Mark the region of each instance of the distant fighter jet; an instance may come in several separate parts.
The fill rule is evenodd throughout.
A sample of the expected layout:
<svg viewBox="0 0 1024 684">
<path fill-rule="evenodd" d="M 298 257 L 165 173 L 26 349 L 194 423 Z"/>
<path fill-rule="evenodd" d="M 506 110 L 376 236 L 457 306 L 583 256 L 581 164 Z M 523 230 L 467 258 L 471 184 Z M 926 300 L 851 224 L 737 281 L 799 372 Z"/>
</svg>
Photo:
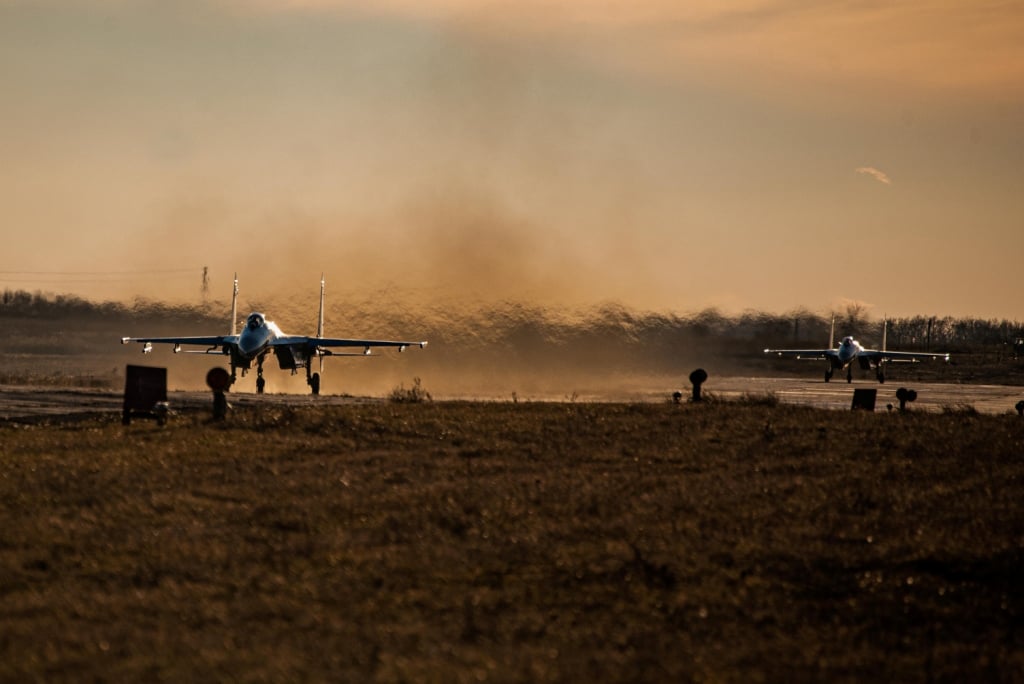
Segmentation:
<svg viewBox="0 0 1024 684">
<path fill-rule="evenodd" d="M 237 380 L 236 370 L 241 368 L 243 377 L 255 362 L 257 369 L 256 391 L 261 394 L 264 390 L 263 365 L 265 358 L 272 353 L 276 356 L 281 369 L 296 372 L 305 367 L 307 382 L 315 396 L 320 392 L 320 373 L 312 373 L 311 360 L 318 356 L 322 374 L 324 356 L 357 356 L 370 355 L 372 347 L 397 347 L 400 352 L 410 346 L 426 347 L 427 341 L 398 341 L 332 338 L 323 337 L 324 321 L 325 281 L 321 279 L 319 317 L 316 337 L 285 335 L 277 325 L 258 312 L 250 313 L 240 334 L 236 334 L 237 320 L 238 279 L 236 274 L 233 291 L 230 334 L 218 336 L 147 337 L 121 337 L 122 344 L 137 342 L 143 344 L 143 353 L 151 353 L 154 344 L 174 344 L 173 353 L 180 353 L 182 345 L 208 346 L 208 350 L 189 353 L 230 355 L 231 385 Z M 364 347 L 362 353 L 335 353 L 331 348 L 353 348 Z"/>
<path fill-rule="evenodd" d="M 765 349 L 763 353 L 806 360 L 823 359 L 829 363 L 824 375 L 824 381 L 829 382 L 835 370 L 847 369 L 847 383 L 852 382 L 852 367 L 855 360 L 861 367 L 865 371 L 875 367 L 878 383 L 885 383 L 883 364 L 891 362 L 902 362 L 911 363 L 929 359 L 941 359 L 947 362 L 951 359 L 949 353 L 927 353 L 886 351 L 887 321 L 883 322 L 883 338 L 881 350 L 866 349 L 851 336 L 844 337 L 839 346 L 834 348 L 835 320 L 833 317 L 829 342 L 830 348 L 821 350 L 783 350 Z"/>
</svg>

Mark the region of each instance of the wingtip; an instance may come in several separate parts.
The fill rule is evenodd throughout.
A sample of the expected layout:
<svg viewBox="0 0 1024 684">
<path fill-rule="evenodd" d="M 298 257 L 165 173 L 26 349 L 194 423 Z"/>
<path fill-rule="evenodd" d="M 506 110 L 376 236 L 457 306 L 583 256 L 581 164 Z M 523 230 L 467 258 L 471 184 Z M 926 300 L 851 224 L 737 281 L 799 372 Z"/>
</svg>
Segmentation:
<svg viewBox="0 0 1024 684">
<path fill-rule="evenodd" d="M 419 345 L 421 349 L 425 348 L 428 344 L 428 341 L 421 341 L 419 344 Z"/>
</svg>

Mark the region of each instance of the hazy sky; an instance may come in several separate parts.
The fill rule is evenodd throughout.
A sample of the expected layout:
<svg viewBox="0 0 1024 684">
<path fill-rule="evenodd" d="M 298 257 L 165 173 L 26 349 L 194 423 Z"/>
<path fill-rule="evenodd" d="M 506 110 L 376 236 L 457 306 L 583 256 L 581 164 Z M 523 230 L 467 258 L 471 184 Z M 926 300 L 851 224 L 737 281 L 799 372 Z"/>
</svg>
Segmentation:
<svg viewBox="0 0 1024 684">
<path fill-rule="evenodd" d="M 202 267 L 209 266 L 214 296 L 226 297 L 234 270 L 252 297 L 284 289 L 312 294 L 322 270 L 335 293 L 362 293 L 376 288 L 455 303 L 504 299 L 577 306 L 613 300 L 634 308 L 688 312 L 705 308 L 827 311 L 847 300 L 866 302 L 875 316 L 929 314 L 1024 319 L 1024 2 L 988 0 L 632 0 L 389 0 L 376 2 L 239 0 L 0 0 L 0 205 L 3 211 L 0 286 L 105 297 L 197 298 Z"/>
</svg>

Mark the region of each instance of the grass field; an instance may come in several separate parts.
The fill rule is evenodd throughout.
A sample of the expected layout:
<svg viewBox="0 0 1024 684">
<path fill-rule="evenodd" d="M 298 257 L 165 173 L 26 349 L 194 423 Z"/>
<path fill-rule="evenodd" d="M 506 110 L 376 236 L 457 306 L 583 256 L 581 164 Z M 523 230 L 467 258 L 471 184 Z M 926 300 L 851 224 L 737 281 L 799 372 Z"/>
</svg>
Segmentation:
<svg viewBox="0 0 1024 684">
<path fill-rule="evenodd" d="M 731 403 L 637 405 L 564 403 L 379 403 L 306 410 L 267 407 L 234 411 L 224 423 L 211 423 L 205 413 L 183 413 L 163 428 L 143 420 L 124 427 L 117 416 L 0 426 L 0 681 L 866 681 L 1023 681 L 1024 668 L 1024 420 L 1012 415 L 836 412 L 786 406 L 753 398 Z"/>
</svg>

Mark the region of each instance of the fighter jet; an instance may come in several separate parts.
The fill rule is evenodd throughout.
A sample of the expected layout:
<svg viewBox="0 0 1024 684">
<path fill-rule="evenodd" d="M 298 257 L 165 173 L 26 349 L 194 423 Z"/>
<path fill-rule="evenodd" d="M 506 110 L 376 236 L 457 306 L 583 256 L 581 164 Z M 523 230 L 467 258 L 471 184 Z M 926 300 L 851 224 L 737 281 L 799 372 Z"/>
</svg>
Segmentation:
<svg viewBox="0 0 1024 684">
<path fill-rule="evenodd" d="M 817 350 L 785 350 L 765 349 L 763 353 L 800 359 L 825 359 L 829 364 L 824 374 L 824 381 L 829 383 L 835 370 L 847 369 L 847 383 L 852 382 L 852 368 L 855 361 L 864 370 L 875 369 L 878 382 L 885 383 L 883 365 L 890 362 L 907 362 L 912 363 L 930 359 L 941 359 L 949 363 L 950 353 L 930 353 L 886 351 L 887 321 L 883 321 L 883 338 L 881 350 L 866 349 L 851 336 L 844 337 L 838 347 L 834 346 L 835 320 L 833 316 L 829 344 L 830 348 Z"/>
<path fill-rule="evenodd" d="M 313 395 L 319 395 L 324 356 L 369 356 L 373 347 L 396 347 L 400 352 L 411 346 L 426 347 L 428 341 L 403 341 L 333 338 L 324 337 L 324 317 L 325 283 L 322 275 L 320 286 L 320 300 L 317 332 L 315 336 L 288 336 L 261 312 L 250 313 L 241 332 L 237 333 L 237 315 L 238 279 L 236 273 L 231 308 L 231 329 L 228 335 L 165 337 L 121 337 L 122 345 L 134 342 L 143 344 L 143 354 L 152 352 L 154 344 L 172 344 L 174 353 L 181 353 L 183 345 L 207 346 L 206 350 L 189 352 L 194 353 L 227 355 L 230 359 L 231 374 L 230 381 L 233 386 L 237 378 L 237 370 L 241 369 L 243 377 L 255 364 L 257 369 L 256 390 L 261 395 L 264 391 L 263 365 L 267 355 L 274 354 L 282 370 L 291 370 L 293 375 L 303 368 Z M 335 348 L 360 348 L 364 351 L 355 353 L 337 352 Z M 315 357 L 319 360 L 320 372 L 312 373 L 312 362 Z"/>
</svg>

